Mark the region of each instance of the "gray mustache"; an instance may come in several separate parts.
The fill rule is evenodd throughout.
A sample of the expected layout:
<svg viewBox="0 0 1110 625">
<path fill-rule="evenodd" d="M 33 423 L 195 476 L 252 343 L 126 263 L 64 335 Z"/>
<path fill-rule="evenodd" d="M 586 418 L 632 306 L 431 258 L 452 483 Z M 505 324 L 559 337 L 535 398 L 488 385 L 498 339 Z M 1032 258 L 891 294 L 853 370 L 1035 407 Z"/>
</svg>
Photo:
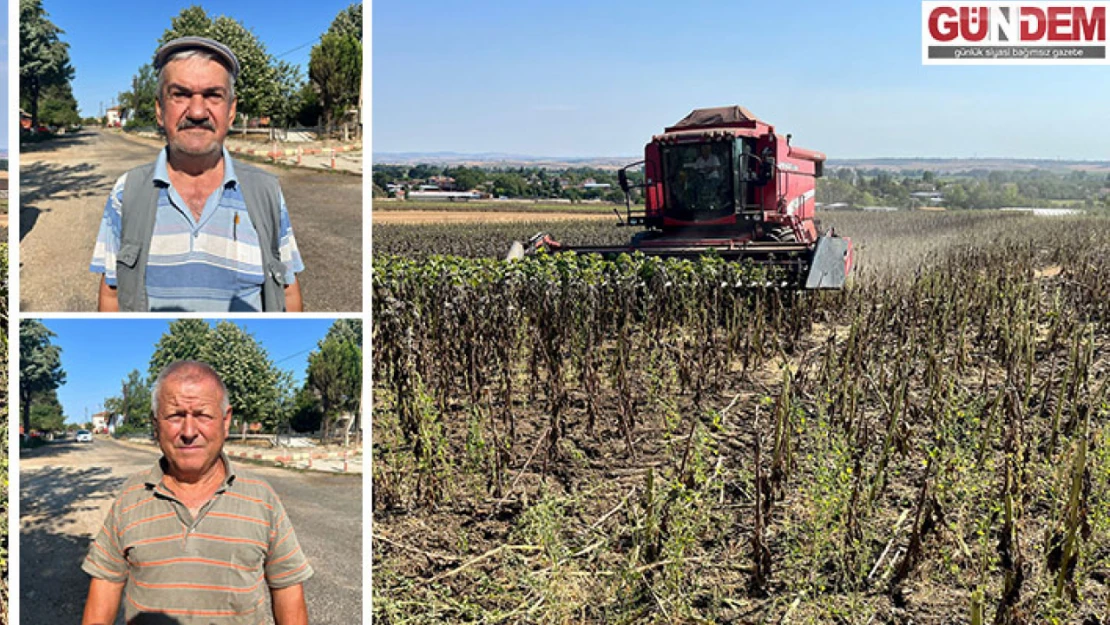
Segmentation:
<svg viewBox="0 0 1110 625">
<path fill-rule="evenodd" d="M 193 120 L 186 118 L 177 125 L 177 130 L 182 130 L 196 128 L 201 128 L 213 131 L 215 131 L 215 125 L 209 120 Z"/>
</svg>

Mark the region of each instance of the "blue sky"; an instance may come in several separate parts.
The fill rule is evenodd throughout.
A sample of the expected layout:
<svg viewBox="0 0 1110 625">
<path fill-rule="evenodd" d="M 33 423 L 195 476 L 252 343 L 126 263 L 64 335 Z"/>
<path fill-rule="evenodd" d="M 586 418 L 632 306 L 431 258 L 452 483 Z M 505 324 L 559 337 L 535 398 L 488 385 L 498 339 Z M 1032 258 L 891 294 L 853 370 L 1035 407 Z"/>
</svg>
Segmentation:
<svg viewBox="0 0 1110 625">
<path fill-rule="evenodd" d="M 119 394 L 121 383 L 133 368 L 146 375 L 154 346 L 168 329 L 171 319 L 43 319 L 43 324 L 57 335 L 51 341 L 62 348 L 62 367 L 66 373 L 66 383 L 58 389 L 58 396 L 69 422 L 83 423 L 102 407 L 104 399 Z M 333 321 L 329 319 L 240 319 L 234 321 L 258 340 L 278 367 L 292 372 L 298 384 L 303 383 L 309 353 L 326 334 Z"/>
<path fill-rule="evenodd" d="M 890 156 L 983 157 L 987 156 L 1110 160 L 1110 67 L 977 67 L 921 66 L 921 2 L 840 2 L 666 1 L 554 2 L 413 0 L 373 3 L 373 145 L 375 152 L 502 152 L 543 156 L 631 156 L 642 152 L 643 143 L 696 108 L 740 104 L 795 138 L 794 144 L 823 151 L 833 159 Z"/>
<path fill-rule="evenodd" d="M 8 145 L 9 130 L 8 115 L 8 83 L 9 79 L 8 62 L 8 11 L 0 11 L 0 106 L 3 106 L 3 117 L 4 121 L 0 126 L 0 154 L 7 155 L 9 150 Z"/>
<path fill-rule="evenodd" d="M 195 0 L 110 0 L 106 2 L 89 2 L 85 0 L 44 0 L 44 6 L 51 20 L 66 32 L 60 38 L 70 44 L 70 58 L 76 72 L 73 89 L 82 116 L 95 116 L 111 105 L 118 94 L 129 89 L 131 81 L 140 66 L 151 61 L 158 41 L 170 25 L 170 20 L 184 9 L 199 3 L 211 17 L 226 15 L 240 21 L 258 37 L 271 55 L 300 66 L 306 77 L 310 49 L 341 10 L 352 4 L 354 0 L 315 0 L 309 3 L 286 0 L 227 0 L 216 2 L 199 2 Z"/>
</svg>

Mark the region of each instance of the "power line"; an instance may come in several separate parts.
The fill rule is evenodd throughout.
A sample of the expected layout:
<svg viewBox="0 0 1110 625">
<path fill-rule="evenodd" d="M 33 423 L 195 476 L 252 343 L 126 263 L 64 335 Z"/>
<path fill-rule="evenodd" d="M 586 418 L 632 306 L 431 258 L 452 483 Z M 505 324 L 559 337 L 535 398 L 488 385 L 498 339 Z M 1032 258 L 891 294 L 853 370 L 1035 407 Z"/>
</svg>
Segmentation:
<svg viewBox="0 0 1110 625">
<path fill-rule="evenodd" d="M 305 349 L 275 361 L 274 362 L 275 365 L 303 354 L 311 351 L 312 347 Z"/>
<path fill-rule="evenodd" d="M 315 43 L 321 38 L 316 36 L 316 38 L 278 55 L 275 55 L 274 59 L 279 59 L 305 47 L 306 47 Z"/>
</svg>

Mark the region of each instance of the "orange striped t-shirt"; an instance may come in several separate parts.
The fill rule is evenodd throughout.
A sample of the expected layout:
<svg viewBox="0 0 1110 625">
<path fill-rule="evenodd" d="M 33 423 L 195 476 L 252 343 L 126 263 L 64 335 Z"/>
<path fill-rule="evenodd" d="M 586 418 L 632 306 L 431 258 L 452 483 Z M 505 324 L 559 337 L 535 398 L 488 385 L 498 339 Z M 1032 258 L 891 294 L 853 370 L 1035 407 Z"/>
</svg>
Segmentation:
<svg viewBox="0 0 1110 625">
<path fill-rule="evenodd" d="M 193 623 L 254 624 L 266 621 L 264 608 L 269 589 L 300 584 L 313 574 L 279 498 L 267 482 L 236 473 L 224 454 L 228 477 L 194 520 L 190 512 L 162 482 L 164 472 L 160 461 L 150 470 L 129 477 L 92 544 L 82 567 L 91 576 L 115 582 L 126 582 L 123 602 L 126 622 L 145 612 L 171 615 L 184 625 Z"/>
</svg>

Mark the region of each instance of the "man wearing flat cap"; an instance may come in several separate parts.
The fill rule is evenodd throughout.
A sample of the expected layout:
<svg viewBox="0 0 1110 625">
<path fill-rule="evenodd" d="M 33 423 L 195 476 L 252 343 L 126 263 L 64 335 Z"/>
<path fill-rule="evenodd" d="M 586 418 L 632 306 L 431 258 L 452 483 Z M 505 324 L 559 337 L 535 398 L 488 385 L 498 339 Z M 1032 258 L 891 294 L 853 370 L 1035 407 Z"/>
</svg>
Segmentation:
<svg viewBox="0 0 1110 625">
<path fill-rule="evenodd" d="M 89 271 L 101 274 L 97 309 L 106 312 L 124 311 L 205 312 L 302 311 L 301 293 L 296 274 L 304 269 L 277 177 L 231 158 L 223 144 L 236 114 L 235 81 L 241 68 L 233 52 L 224 44 L 204 37 L 181 37 L 158 48 L 153 61 L 158 77 L 155 114 L 168 142 L 155 161 L 131 170 L 118 179 L 106 204 Z"/>
<path fill-rule="evenodd" d="M 92 543 L 82 567 L 91 579 L 81 625 L 113 625 L 122 602 L 127 625 L 256 625 L 264 621 L 268 598 L 276 625 L 307 625 L 308 618 L 302 583 L 314 575 L 279 497 L 265 481 L 238 472 L 222 449 L 233 417 L 225 384 L 208 364 L 196 361 L 178 361 L 163 368 L 154 385 L 152 396 L 153 429 L 163 456 L 150 468 L 126 480 Z"/>
</svg>

